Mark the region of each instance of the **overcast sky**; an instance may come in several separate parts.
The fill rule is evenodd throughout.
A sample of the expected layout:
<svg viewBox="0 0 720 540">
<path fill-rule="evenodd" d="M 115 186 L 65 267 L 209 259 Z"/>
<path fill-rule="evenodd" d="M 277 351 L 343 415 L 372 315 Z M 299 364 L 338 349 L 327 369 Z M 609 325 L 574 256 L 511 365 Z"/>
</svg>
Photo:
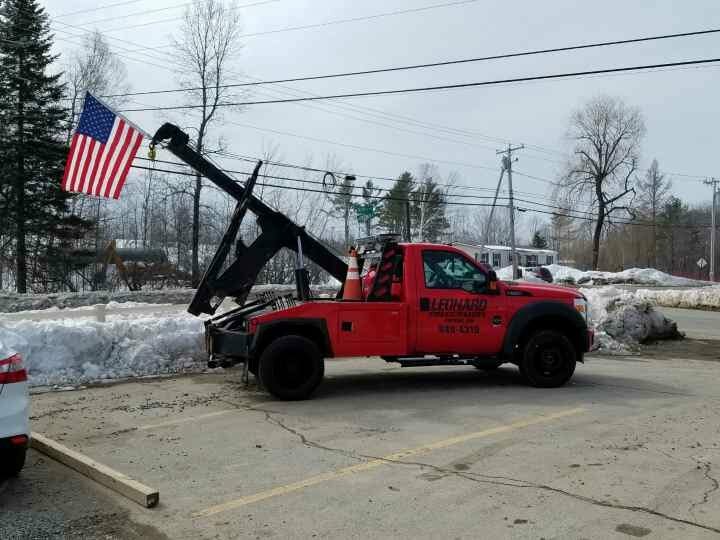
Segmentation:
<svg viewBox="0 0 720 540">
<path fill-rule="evenodd" d="M 535 145 L 517 153 L 516 171 L 549 180 L 556 179 L 568 143 L 564 139 L 570 112 L 592 97 L 606 92 L 642 109 L 648 130 L 642 146 L 642 165 L 646 167 L 654 157 L 673 179 L 676 194 L 692 204 L 709 201 L 710 191 L 698 177 L 720 175 L 717 159 L 719 63 L 707 67 L 390 96 L 371 97 L 307 104 L 259 105 L 224 114 L 223 123 L 215 126 L 215 134 L 224 136 L 231 151 L 256 156 L 276 144 L 284 161 L 324 163 L 330 153 L 356 174 L 395 177 L 404 170 L 415 171 L 422 161 L 437 163 L 444 175 L 457 171 L 463 185 L 493 188 L 500 170 L 496 151 L 505 141 Z M 720 27 L 720 3 L 715 0 L 634 2 L 610 0 L 593 3 L 555 0 L 551 2 L 479 0 L 465 4 L 303 30 L 279 32 L 245 38 L 242 53 L 234 59 L 232 70 L 248 76 L 270 79 L 457 59 L 525 50 Z M 286 84 L 284 88 L 261 87 L 251 91 L 254 99 L 278 98 L 289 87 L 320 94 L 444 84 L 704 58 L 720 57 L 720 35 L 690 38 L 370 76 Z M 144 1 L 63 17 L 67 13 L 103 6 L 91 1 L 48 0 L 46 8 L 55 21 L 58 51 L 66 53 L 75 48 L 82 29 L 63 26 L 69 24 L 104 32 L 126 65 L 133 91 L 175 88 L 178 81 L 171 62 L 163 57 L 172 34 L 177 33 L 183 4 L 165 1 Z M 447 3 L 452 0 L 280 0 L 241 9 L 245 34 Z M 128 113 L 129 118 L 151 133 L 166 119 L 190 125 L 187 114 Z M 515 189 L 547 197 L 551 186 L 542 180 L 516 175 Z M 141 97 L 129 106 L 180 104 L 180 96 L 170 95 Z M 445 129 L 412 126 L 408 119 L 441 126 Z M 121 49 L 147 48 L 145 52 L 125 53 Z M 131 28 L 124 27 L 163 20 L 167 22 Z M 447 129 L 469 131 L 473 134 L 448 134 Z M 165 7 L 173 9 L 142 14 Z M 241 6 L 254 0 L 238 0 Z"/>
</svg>

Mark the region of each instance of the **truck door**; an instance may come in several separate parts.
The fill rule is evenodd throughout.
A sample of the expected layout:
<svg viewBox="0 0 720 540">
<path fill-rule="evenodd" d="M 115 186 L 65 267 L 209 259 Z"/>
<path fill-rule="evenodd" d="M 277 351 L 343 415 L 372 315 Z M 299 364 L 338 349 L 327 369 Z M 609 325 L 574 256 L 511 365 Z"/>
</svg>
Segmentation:
<svg viewBox="0 0 720 540">
<path fill-rule="evenodd" d="M 422 267 L 417 278 L 418 287 L 417 324 L 417 352 L 423 354 L 452 353 L 471 355 L 493 354 L 500 351 L 505 327 L 505 304 L 503 296 L 487 289 L 487 275 L 467 257 L 454 251 L 439 249 L 427 249 L 422 251 Z"/>
</svg>

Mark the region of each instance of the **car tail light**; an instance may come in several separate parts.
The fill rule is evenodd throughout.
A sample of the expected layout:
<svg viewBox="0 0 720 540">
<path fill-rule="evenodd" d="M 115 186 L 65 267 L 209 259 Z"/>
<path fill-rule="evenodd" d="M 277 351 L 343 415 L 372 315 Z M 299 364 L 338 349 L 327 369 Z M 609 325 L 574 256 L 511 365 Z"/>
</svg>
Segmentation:
<svg viewBox="0 0 720 540">
<path fill-rule="evenodd" d="M 27 372 L 23 365 L 22 358 L 18 353 L 8 358 L 0 360 L 0 385 L 27 381 Z"/>
<path fill-rule="evenodd" d="M 19 435 L 10 438 L 10 443 L 13 445 L 17 446 L 26 445 L 28 442 L 28 437 L 25 435 Z"/>
</svg>

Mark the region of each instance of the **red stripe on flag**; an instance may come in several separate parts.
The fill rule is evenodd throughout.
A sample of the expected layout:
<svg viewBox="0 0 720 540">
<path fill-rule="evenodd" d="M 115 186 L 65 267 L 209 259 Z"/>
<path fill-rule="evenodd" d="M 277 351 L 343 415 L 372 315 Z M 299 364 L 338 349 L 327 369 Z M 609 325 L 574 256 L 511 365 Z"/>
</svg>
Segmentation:
<svg viewBox="0 0 720 540">
<path fill-rule="evenodd" d="M 70 180 L 70 190 L 77 192 L 79 185 L 80 171 L 82 167 L 82 162 L 85 151 L 88 144 L 88 138 L 82 134 L 78 136 L 80 143 L 77 152 L 76 160 L 72 177 Z"/>
<path fill-rule="evenodd" d="M 105 149 L 105 145 L 98 142 L 99 146 L 96 157 L 94 161 L 92 169 L 87 180 L 86 188 L 82 191 L 89 194 L 93 193 L 96 180 L 96 176 L 98 168 L 102 159 L 104 155 Z"/>
<path fill-rule="evenodd" d="M 112 195 L 113 199 L 118 199 L 122 188 L 126 179 L 133 159 L 137 152 L 142 140 L 142 135 L 134 130 L 132 132 L 135 139 L 132 143 L 131 151 L 124 157 L 125 161 L 121 171 L 118 183 Z"/>
<path fill-rule="evenodd" d="M 85 184 L 87 179 L 88 170 L 92 157 L 95 147 L 99 144 L 94 138 L 89 138 L 89 147 L 86 153 L 86 156 L 83 160 L 83 165 L 77 188 L 77 191 L 81 191 Z"/>
<path fill-rule="evenodd" d="M 133 130 L 127 125 L 127 129 L 123 129 L 119 143 L 121 145 L 116 157 L 111 173 L 108 177 L 104 192 L 104 197 L 109 197 L 114 190 L 114 184 L 115 186 L 118 171 L 128 150 L 128 148 L 132 139 Z"/>
<path fill-rule="evenodd" d="M 74 154 L 78 138 L 78 134 L 75 134 L 72 139 L 64 171 L 63 178 L 61 184 L 63 190 L 69 191 L 68 177 L 74 156 Z"/>
<path fill-rule="evenodd" d="M 115 151 L 125 123 L 122 119 L 117 119 L 115 127 L 115 131 L 112 136 L 112 139 L 108 141 L 105 147 L 105 160 L 95 185 L 94 195 L 98 196 L 102 195 L 103 187 L 107 183 L 106 177 L 107 171 L 112 161 L 112 158 Z"/>
</svg>

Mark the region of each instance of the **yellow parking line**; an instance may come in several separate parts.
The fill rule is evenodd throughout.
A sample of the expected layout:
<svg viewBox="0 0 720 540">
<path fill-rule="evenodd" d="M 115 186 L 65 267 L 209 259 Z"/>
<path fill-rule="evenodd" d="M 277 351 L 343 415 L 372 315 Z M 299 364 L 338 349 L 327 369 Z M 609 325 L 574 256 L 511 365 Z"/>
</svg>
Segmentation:
<svg viewBox="0 0 720 540">
<path fill-rule="evenodd" d="M 149 430 L 169 426 L 187 423 L 223 415 L 234 412 L 238 412 L 238 409 L 227 409 L 190 417 L 186 417 L 153 424 L 143 425 L 136 428 L 139 430 Z"/>
<path fill-rule="evenodd" d="M 349 475 L 373 469 L 393 461 L 398 461 L 408 457 L 426 453 L 473 440 L 516 430 L 584 412 L 585 408 L 575 408 L 491 428 L 438 441 L 414 448 L 400 451 L 383 457 L 314 476 L 292 483 L 243 497 L 213 506 L 195 513 L 192 517 L 208 517 L 213 515 L 277 496 L 284 495 L 312 486 Z"/>
</svg>

